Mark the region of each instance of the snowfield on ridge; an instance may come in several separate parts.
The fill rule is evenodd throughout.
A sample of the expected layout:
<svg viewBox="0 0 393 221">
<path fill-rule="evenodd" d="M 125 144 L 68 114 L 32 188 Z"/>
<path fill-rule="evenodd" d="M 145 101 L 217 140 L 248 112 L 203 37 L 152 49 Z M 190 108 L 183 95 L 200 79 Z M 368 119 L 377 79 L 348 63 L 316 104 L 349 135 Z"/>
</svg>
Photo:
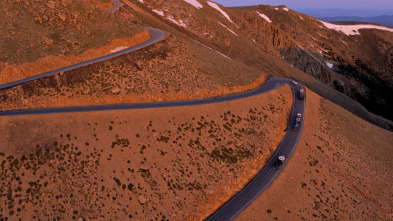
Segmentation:
<svg viewBox="0 0 393 221">
<path fill-rule="evenodd" d="M 264 14 L 261 13 L 257 11 L 255 12 L 259 14 L 258 15 L 268 22 L 271 23 L 272 23 L 272 22 L 269 17 Z"/>
<path fill-rule="evenodd" d="M 381 26 L 373 25 L 338 25 L 322 21 L 320 21 L 326 28 L 331 29 L 338 31 L 340 31 L 349 36 L 350 35 L 360 35 L 359 30 L 360 29 L 375 29 L 393 32 L 393 28 L 389 28 Z"/>
<path fill-rule="evenodd" d="M 183 0 L 186 2 L 192 5 L 196 8 L 198 9 L 203 8 L 203 5 L 201 4 L 196 0 Z"/>
<path fill-rule="evenodd" d="M 220 8 L 217 4 L 213 2 L 207 1 L 208 4 L 212 7 L 218 11 L 228 20 L 232 23 L 236 25 L 231 19 L 227 13 Z"/>
</svg>

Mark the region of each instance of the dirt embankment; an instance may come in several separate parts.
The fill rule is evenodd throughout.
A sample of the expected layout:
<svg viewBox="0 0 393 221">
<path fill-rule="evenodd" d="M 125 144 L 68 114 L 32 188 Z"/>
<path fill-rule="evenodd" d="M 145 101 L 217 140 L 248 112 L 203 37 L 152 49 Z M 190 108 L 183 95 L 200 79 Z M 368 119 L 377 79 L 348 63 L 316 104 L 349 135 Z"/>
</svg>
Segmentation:
<svg viewBox="0 0 393 221">
<path fill-rule="evenodd" d="M 37 60 L 37 61 L 25 63 L 21 65 L 11 65 L 7 63 L 0 63 L 0 84 L 2 84 L 22 79 L 54 70 L 65 67 L 85 61 L 89 60 L 106 55 L 111 53 L 112 50 L 116 50 L 118 48 L 127 48 L 142 43 L 150 38 L 150 33 L 146 29 L 142 32 L 141 32 L 130 38 L 120 39 L 115 39 L 111 41 L 108 45 L 102 47 L 96 48 L 92 48 L 85 51 L 81 55 L 59 56 L 55 56 L 53 55 L 44 57 Z"/>
<path fill-rule="evenodd" d="M 50 219 L 58 217 L 63 220 L 77 219 L 80 215 L 89 220 L 125 220 L 129 218 L 143 220 L 183 220 L 187 219 L 201 220 L 242 187 L 265 163 L 284 135 L 288 116 L 292 103 L 292 93 L 289 87 L 285 86 L 269 93 L 235 101 L 206 105 L 185 107 L 81 113 L 5 117 L 0 118 L 0 168 L 0 201 L 0 218 L 17 219 L 21 217 L 25 219 Z"/>
<path fill-rule="evenodd" d="M 323 99 L 312 92 L 307 90 L 307 101 L 304 130 L 301 138 L 293 156 L 287 164 L 283 171 L 267 190 L 240 215 L 236 220 L 385 220 L 393 220 L 393 208 L 391 203 L 393 199 L 391 182 L 393 182 L 392 163 L 393 152 L 392 148 L 393 138 L 393 133 L 382 129 L 358 118 L 342 108 Z"/>
</svg>

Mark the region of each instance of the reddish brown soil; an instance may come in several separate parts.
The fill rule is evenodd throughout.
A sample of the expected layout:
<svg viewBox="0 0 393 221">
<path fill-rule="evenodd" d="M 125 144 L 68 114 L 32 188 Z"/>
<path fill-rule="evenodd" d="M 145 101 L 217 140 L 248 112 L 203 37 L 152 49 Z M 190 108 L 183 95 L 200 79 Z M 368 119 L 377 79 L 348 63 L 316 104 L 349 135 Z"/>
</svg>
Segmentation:
<svg viewBox="0 0 393 221">
<path fill-rule="evenodd" d="M 142 43 L 150 38 L 150 33 L 146 30 L 128 39 L 116 39 L 112 40 L 109 44 L 102 47 L 96 48 L 92 48 L 85 51 L 81 55 L 61 56 L 47 56 L 39 59 L 33 62 L 25 63 L 21 65 L 10 65 L 7 63 L 0 64 L 0 84 L 2 84 L 22 79 L 54 70 L 65 67 L 85 61 L 109 54 L 111 50 L 113 50 L 119 47 L 131 47 L 138 44 Z"/>
<path fill-rule="evenodd" d="M 65 114 L 37 115 L 0 118 L 0 166 L 0 217 L 12 219 L 50 219 L 58 217 L 64 220 L 70 220 L 82 216 L 90 220 L 124 220 L 130 218 L 144 220 L 156 219 L 173 220 L 199 220 L 206 217 L 239 189 L 261 168 L 282 139 L 292 101 L 291 89 L 287 86 L 263 95 L 229 102 L 199 106 L 155 109 Z"/>
<path fill-rule="evenodd" d="M 306 119 L 304 130 L 296 150 L 283 171 L 267 190 L 242 213 L 236 220 L 384 220 L 393 220 L 392 194 L 393 190 L 391 184 L 393 180 L 392 162 L 393 152 L 392 148 L 393 134 L 370 124 L 356 117 L 352 114 L 338 106 L 321 98 L 308 90 L 307 95 Z"/>
</svg>

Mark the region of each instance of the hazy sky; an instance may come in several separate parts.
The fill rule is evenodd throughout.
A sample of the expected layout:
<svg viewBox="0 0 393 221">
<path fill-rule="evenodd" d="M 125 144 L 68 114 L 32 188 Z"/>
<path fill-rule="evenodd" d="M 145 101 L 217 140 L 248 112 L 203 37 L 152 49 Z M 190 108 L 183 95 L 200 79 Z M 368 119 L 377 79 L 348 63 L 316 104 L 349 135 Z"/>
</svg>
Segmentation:
<svg viewBox="0 0 393 221">
<path fill-rule="evenodd" d="M 323 8 L 346 9 L 384 10 L 389 9 L 393 9 L 393 0 L 212 0 L 225 6 L 234 6 L 257 5 L 261 4 L 272 5 L 285 5 L 290 8 L 295 9 Z"/>
</svg>

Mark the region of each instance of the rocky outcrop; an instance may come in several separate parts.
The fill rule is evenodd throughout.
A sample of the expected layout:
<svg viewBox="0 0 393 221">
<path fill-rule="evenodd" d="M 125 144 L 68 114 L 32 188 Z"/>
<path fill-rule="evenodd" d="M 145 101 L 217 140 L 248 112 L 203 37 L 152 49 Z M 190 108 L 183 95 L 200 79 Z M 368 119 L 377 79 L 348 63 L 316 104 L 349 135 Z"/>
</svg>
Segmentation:
<svg viewBox="0 0 393 221">
<path fill-rule="evenodd" d="M 283 7 L 257 6 L 253 7 L 246 7 L 233 9 L 241 18 L 249 24 L 251 28 L 243 28 L 244 32 L 256 41 L 261 50 L 275 56 L 283 58 L 286 62 L 331 87 L 357 101 L 373 113 L 393 121 L 393 113 L 388 110 L 393 110 L 393 99 L 387 95 L 393 93 L 393 72 L 392 49 L 385 50 L 393 45 L 392 33 L 384 31 L 368 30 L 363 29 L 359 31 L 361 35 L 353 35 L 349 36 L 341 32 L 327 28 L 318 20 L 291 10 L 287 10 Z M 261 15 L 266 16 L 269 20 L 264 19 Z"/>
</svg>

